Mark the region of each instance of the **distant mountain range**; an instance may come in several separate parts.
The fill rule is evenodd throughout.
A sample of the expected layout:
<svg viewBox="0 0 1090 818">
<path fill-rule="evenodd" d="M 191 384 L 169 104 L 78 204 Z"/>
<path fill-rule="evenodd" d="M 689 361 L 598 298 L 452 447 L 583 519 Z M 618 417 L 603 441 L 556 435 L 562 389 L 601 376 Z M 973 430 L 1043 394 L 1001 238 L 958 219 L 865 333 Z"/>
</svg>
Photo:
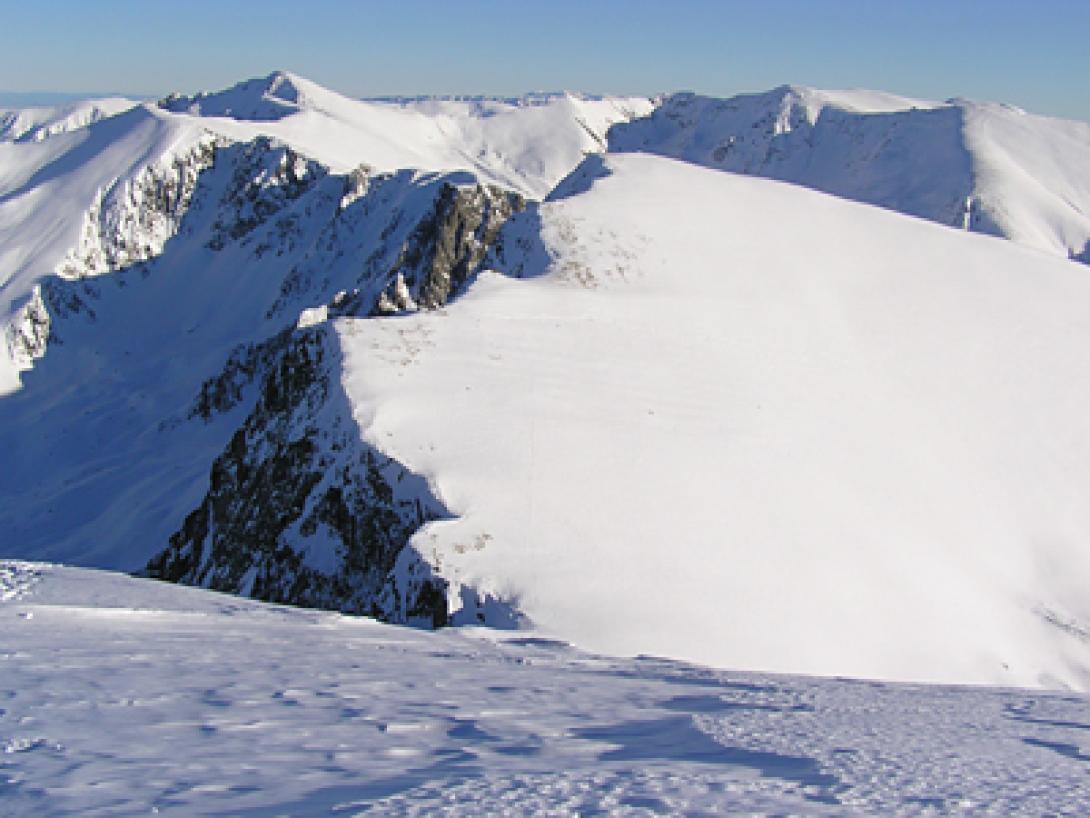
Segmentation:
<svg viewBox="0 0 1090 818">
<path fill-rule="evenodd" d="M 1090 218 L 1090 124 L 1034 116 L 1006 105 L 788 87 L 721 100 L 680 93 L 654 99 L 541 94 L 520 98 L 352 100 L 290 73 L 279 72 L 216 92 L 143 103 L 115 98 L 0 113 L 0 555 L 112 568 L 263 599 L 361 613 L 404 624 L 528 627 L 601 651 L 662 654 L 738 668 L 905 679 L 1090 687 L 1090 506 L 1090 423 L 1084 408 L 1090 385 Z"/>
</svg>

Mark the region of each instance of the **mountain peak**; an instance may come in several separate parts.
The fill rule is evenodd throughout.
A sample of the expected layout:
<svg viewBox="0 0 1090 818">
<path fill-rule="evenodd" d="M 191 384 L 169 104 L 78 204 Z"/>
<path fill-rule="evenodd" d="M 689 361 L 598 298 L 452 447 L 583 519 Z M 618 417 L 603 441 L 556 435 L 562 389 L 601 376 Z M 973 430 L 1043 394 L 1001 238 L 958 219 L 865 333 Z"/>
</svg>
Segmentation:
<svg viewBox="0 0 1090 818">
<path fill-rule="evenodd" d="M 300 77 L 289 72 L 277 69 L 265 78 L 266 88 L 264 95 L 287 103 L 300 104 L 303 98 L 300 88 Z"/>
<path fill-rule="evenodd" d="M 266 76 L 244 80 L 224 90 L 210 93 L 202 92 L 192 96 L 173 94 L 158 102 L 161 108 L 176 113 L 188 113 L 205 116 L 221 116 L 244 120 L 266 121 L 282 119 L 306 107 L 315 90 L 319 94 L 325 89 L 288 71 L 276 70 Z"/>
</svg>

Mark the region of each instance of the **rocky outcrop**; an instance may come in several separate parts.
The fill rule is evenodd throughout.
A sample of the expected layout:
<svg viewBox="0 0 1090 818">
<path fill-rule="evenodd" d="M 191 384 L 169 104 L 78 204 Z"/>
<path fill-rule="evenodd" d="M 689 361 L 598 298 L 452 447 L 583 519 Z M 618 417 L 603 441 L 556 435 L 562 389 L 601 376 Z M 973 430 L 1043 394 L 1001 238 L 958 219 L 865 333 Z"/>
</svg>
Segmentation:
<svg viewBox="0 0 1090 818">
<path fill-rule="evenodd" d="M 177 239 L 183 253 L 200 244 L 217 252 L 236 242 L 245 245 L 260 231 L 262 240 L 245 249 L 259 258 L 267 254 L 279 256 L 294 247 L 302 230 L 294 213 L 285 213 L 327 176 L 326 168 L 263 136 L 248 143 L 235 143 L 207 134 L 187 149 L 146 167 L 137 175 L 102 192 L 87 213 L 77 245 L 69 251 L 53 275 L 40 282 L 4 332 L 9 353 L 21 369 L 28 369 L 45 353 L 48 345 L 61 343 L 65 333 L 57 322 L 77 315 L 88 321 L 96 320 L 96 305 L 109 281 L 120 287 L 154 274 L 160 261 L 169 259 L 168 243 Z M 243 352 L 235 352 L 227 365 L 243 376 L 248 367 Z M 333 213 L 337 203 L 321 201 Z M 271 220 L 274 229 L 258 231 Z M 203 399 L 219 399 L 211 392 Z M 311 208 L 320 211 L 318 201 Z"/>
<path fill-rule="evenodd" d="M 526 206 L 521 197 L 463 174 L 432 174 L 409 171 L 375 176 L 365 166 L 339 177 L 287 147 L 262 137 L 241 145 L 209 140 L 105 193 L 88 214 L 81 240 L 55 275 L 42 282 L 25 310 L 17 340 L 28 357 L 40 356 L 49 344 L 94 337 L 100 329 L 81 335 L 66 319 L 106 324 L 136 304 L 167 316 L 166 337 L 196 359 L 224 361 L 219 371 L 190 387 L 193 398 L 152 416 L 161 433 L 181 440 L 185 423 L 205 448 L 179 486 L 185 497 L 172 506 L 173 533 L 163 520 L 156 538 L 164 546 L 145 566 L 149 576 L 272 601 L 365 614 L 393 622 L 438 626 L 448 623 L 450 600 L 458 601 L 463 619 L 491 602 L 467 588 L 448 589 L 446 580 L 409 542 L 422 525 L 449 515 L 424 480 L 364 441 L 340 381 L 340 353 L 328 317 L 438 308 L 456 295 L 482 264 L 506 220 Z M 209 318 L 185 304 L 184 320 L 173 314 L 170 293 L 187 303 L 186 286 L 215 284 L 220 276 L 229 276 L 231 298 L 208 304 Z M 144 374 L 129 372 L 128 351 L 106 347 L 90 351 L 123 390 L 145 388 Z M 238 333 L 231 337 L 222 319 L 237 321 Z M 196 476 L 207 467 L 207 486 Z M 233 347 L 217 352 L 225 337 Z"/>
<path fill-rule="evenodd" d="M 234 171 L 221 200 L 222 215 L 213 226 L 212 235 L 207 246 L 214 250 L 221 250 L 228 242 L 239 240 L 280 212 L 289 204 L 310 190 L 327 172 L 325 167 L 302 156 L 289 147 L 275 144 L 268 137 L 260 137 L 245 145 L 232 148 L 240 154 L 234 158 Z"/>
<path fill-rule="evenodd" d="M 63 279 L 79 279 L 116 271 L 156 257 L 161 254 L 167 241 L 177 233 L 197 190 L 200 177 L 216 160 L 217 148 L 224 147 L 224 140 L 208 135 L 190 148 L 160 163 L 150 165 L 136 177 L 104 192 L 85 217 L 83 229 L 77 247 L 70 251 L 56 272 Z"/>
<path fill-rule="evenodd" d="M 384 315 L 440 307 L 455 295 L 480 267 L 507 219 L 525 209 L 527 202 L 519 194 L 479 182 L 467 174 L 421 175 L 407 171 L 371 177 L 365 167 L 346 176 L 339 211 L 314 244 L 313 251 L 286 276 L 279 296 L 267 316 L 290 315 L 303 304 L 325 303 L 331 315 Z"/>
<path fill-rule="evenodd" d="M 430 494 L 425 480 L 364 443 L 338 379 L 339 354 L 332 330 L 326 324 L 295 333 L 265 377 L 255 406 L 211 468 L 207 495 L 170 540 L 169 546 L 149 562 L 146 573 L 152 577 L 246 595 L 263 600 L 366 614 L 393 622 L 439 626 L 448 622 L 446 585 L 407 543 L 420 525 L 448 514 Z"/>
<path fill-rule="evenodd" d="M 31 296 L 4 331 L 4 341 L 10 356 L 20 369 L 29 369 L 35 359 L 43 356 L 51 337 L 51 318 L 43 293 L 43 285 L 39 285 L 34 288 Z"/>
<path fill-rule="evenodd" d="M 200 418 L 208 422 L 214 415 L 228 412 L 243 401 L 245 389 L 256 379 L 264 377 L 292 341 L 293 329 L 288 328 L 260 343 L 240 344 L 233 349 L 222 369 L 217 375 L 206 379 L 187 414 L 187 418 Z"/>
<path fill-rule="evenodd" d="M 376 313 L 390 313 L 418 308 L 433 309 L 441 306 L 462 287 L 477 268 L 496 239 L 501 227 L 511 215 L 524 209 L 525 203 L 522 197 L 493 186 L 457 186 L 446 182 L 437 196 L 433 210 L 420 223 L 404 246 L 389 274 L 391 279 L 375 307 Z"/>
</svg>

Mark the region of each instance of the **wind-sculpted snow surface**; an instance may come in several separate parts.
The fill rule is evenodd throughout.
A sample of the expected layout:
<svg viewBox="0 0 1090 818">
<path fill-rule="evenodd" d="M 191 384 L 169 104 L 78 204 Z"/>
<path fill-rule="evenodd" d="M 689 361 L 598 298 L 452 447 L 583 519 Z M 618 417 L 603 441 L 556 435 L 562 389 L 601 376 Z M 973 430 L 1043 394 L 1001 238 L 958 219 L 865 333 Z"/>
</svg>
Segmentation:
<svg viewBox="0 0 1090 818">
<path fill-rule="evenodd" d="M 464 815 L 503 814 L 724 815 L 1084 815 L 1090 807 L 1088 777 L 1090 702 L 1068 693 L 896 685 L 716 671 L 654 657 L 610 658 L 580 651 L 560 642 L 473 630 L 426 633 L 333 614 L 277 607 L 108 573 L 0 562 L 0 803 L 9 818 L 126 815 Z"/>
<path fill-rule="evenodd" d="M 653 652 L 732 667 L 915 680 L 1061 685 L 1090 685 L 1089 584 L 1090 423 L 1083 408 L 1090 375 L 1090 282 L 1082 267 L 1018 247 L 795 187 L 648 156 L 592 157 L 555 199 L 512 219 L 496 246 L 495 265 L 524 281 L 483 273 L 468 293 L 441 312 L 378 320 L 341 319 L 336 324 L 346 351 L 347 388 L 368 441 L 432 482 L 434 492 L 456 519 L 429 523 L 412 543 L 447 579 L 511 601 L 544 633 L 617 654 Z"/>
<path fill-rule="evenodd" d="M 611 152 L 641 151 L 678 158 L 717 169 L 787 181 L 949 225 L 1009 238 L 1055 255 L 1074 258 L 1084 252 L 1090 237 L 1090 124 L 1034 116 L 1010 106 L 954 100 L 941 104 L 864 91 L 832 92 L 786 86 L 769 92 L 718 99 L 689 94 L 670 95 L 650 116 L 613 127 L 608 135 Z"/>
</svg>

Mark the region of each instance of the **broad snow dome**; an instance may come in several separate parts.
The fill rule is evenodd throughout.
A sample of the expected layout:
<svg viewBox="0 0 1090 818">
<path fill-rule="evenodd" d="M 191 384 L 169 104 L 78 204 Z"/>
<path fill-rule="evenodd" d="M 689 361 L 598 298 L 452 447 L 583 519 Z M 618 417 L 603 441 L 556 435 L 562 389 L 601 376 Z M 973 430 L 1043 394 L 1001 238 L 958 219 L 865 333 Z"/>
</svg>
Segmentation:
<svg viewBox="0 0 1090 818">
<path fill-rule="evenodd" d="M 508 224 L 498 269 L 519 278 L 488 273 L 443 312 L 393 319 L 342 319 L 335 324 L 347 357 L 345 386 L 366 439 L 429 480 L 453 517 L 425 525 L 413 540 L 448 576 L 488 596 L 512 600 L 542 631 L 601 651 L 674 656 L 721 666 L 926 681 L 1076 686 L 1090 685 L 1090 650 L 1078 623 L 1090 622 L 1084 589 L 1089 582 L 1090 423 L 1084 408 L 1090 376 L 1090 278 L 1082 265 L 787 184 L 723 173 L 655 156 L 589 158 L 579 183 Z"/>
</svg>

